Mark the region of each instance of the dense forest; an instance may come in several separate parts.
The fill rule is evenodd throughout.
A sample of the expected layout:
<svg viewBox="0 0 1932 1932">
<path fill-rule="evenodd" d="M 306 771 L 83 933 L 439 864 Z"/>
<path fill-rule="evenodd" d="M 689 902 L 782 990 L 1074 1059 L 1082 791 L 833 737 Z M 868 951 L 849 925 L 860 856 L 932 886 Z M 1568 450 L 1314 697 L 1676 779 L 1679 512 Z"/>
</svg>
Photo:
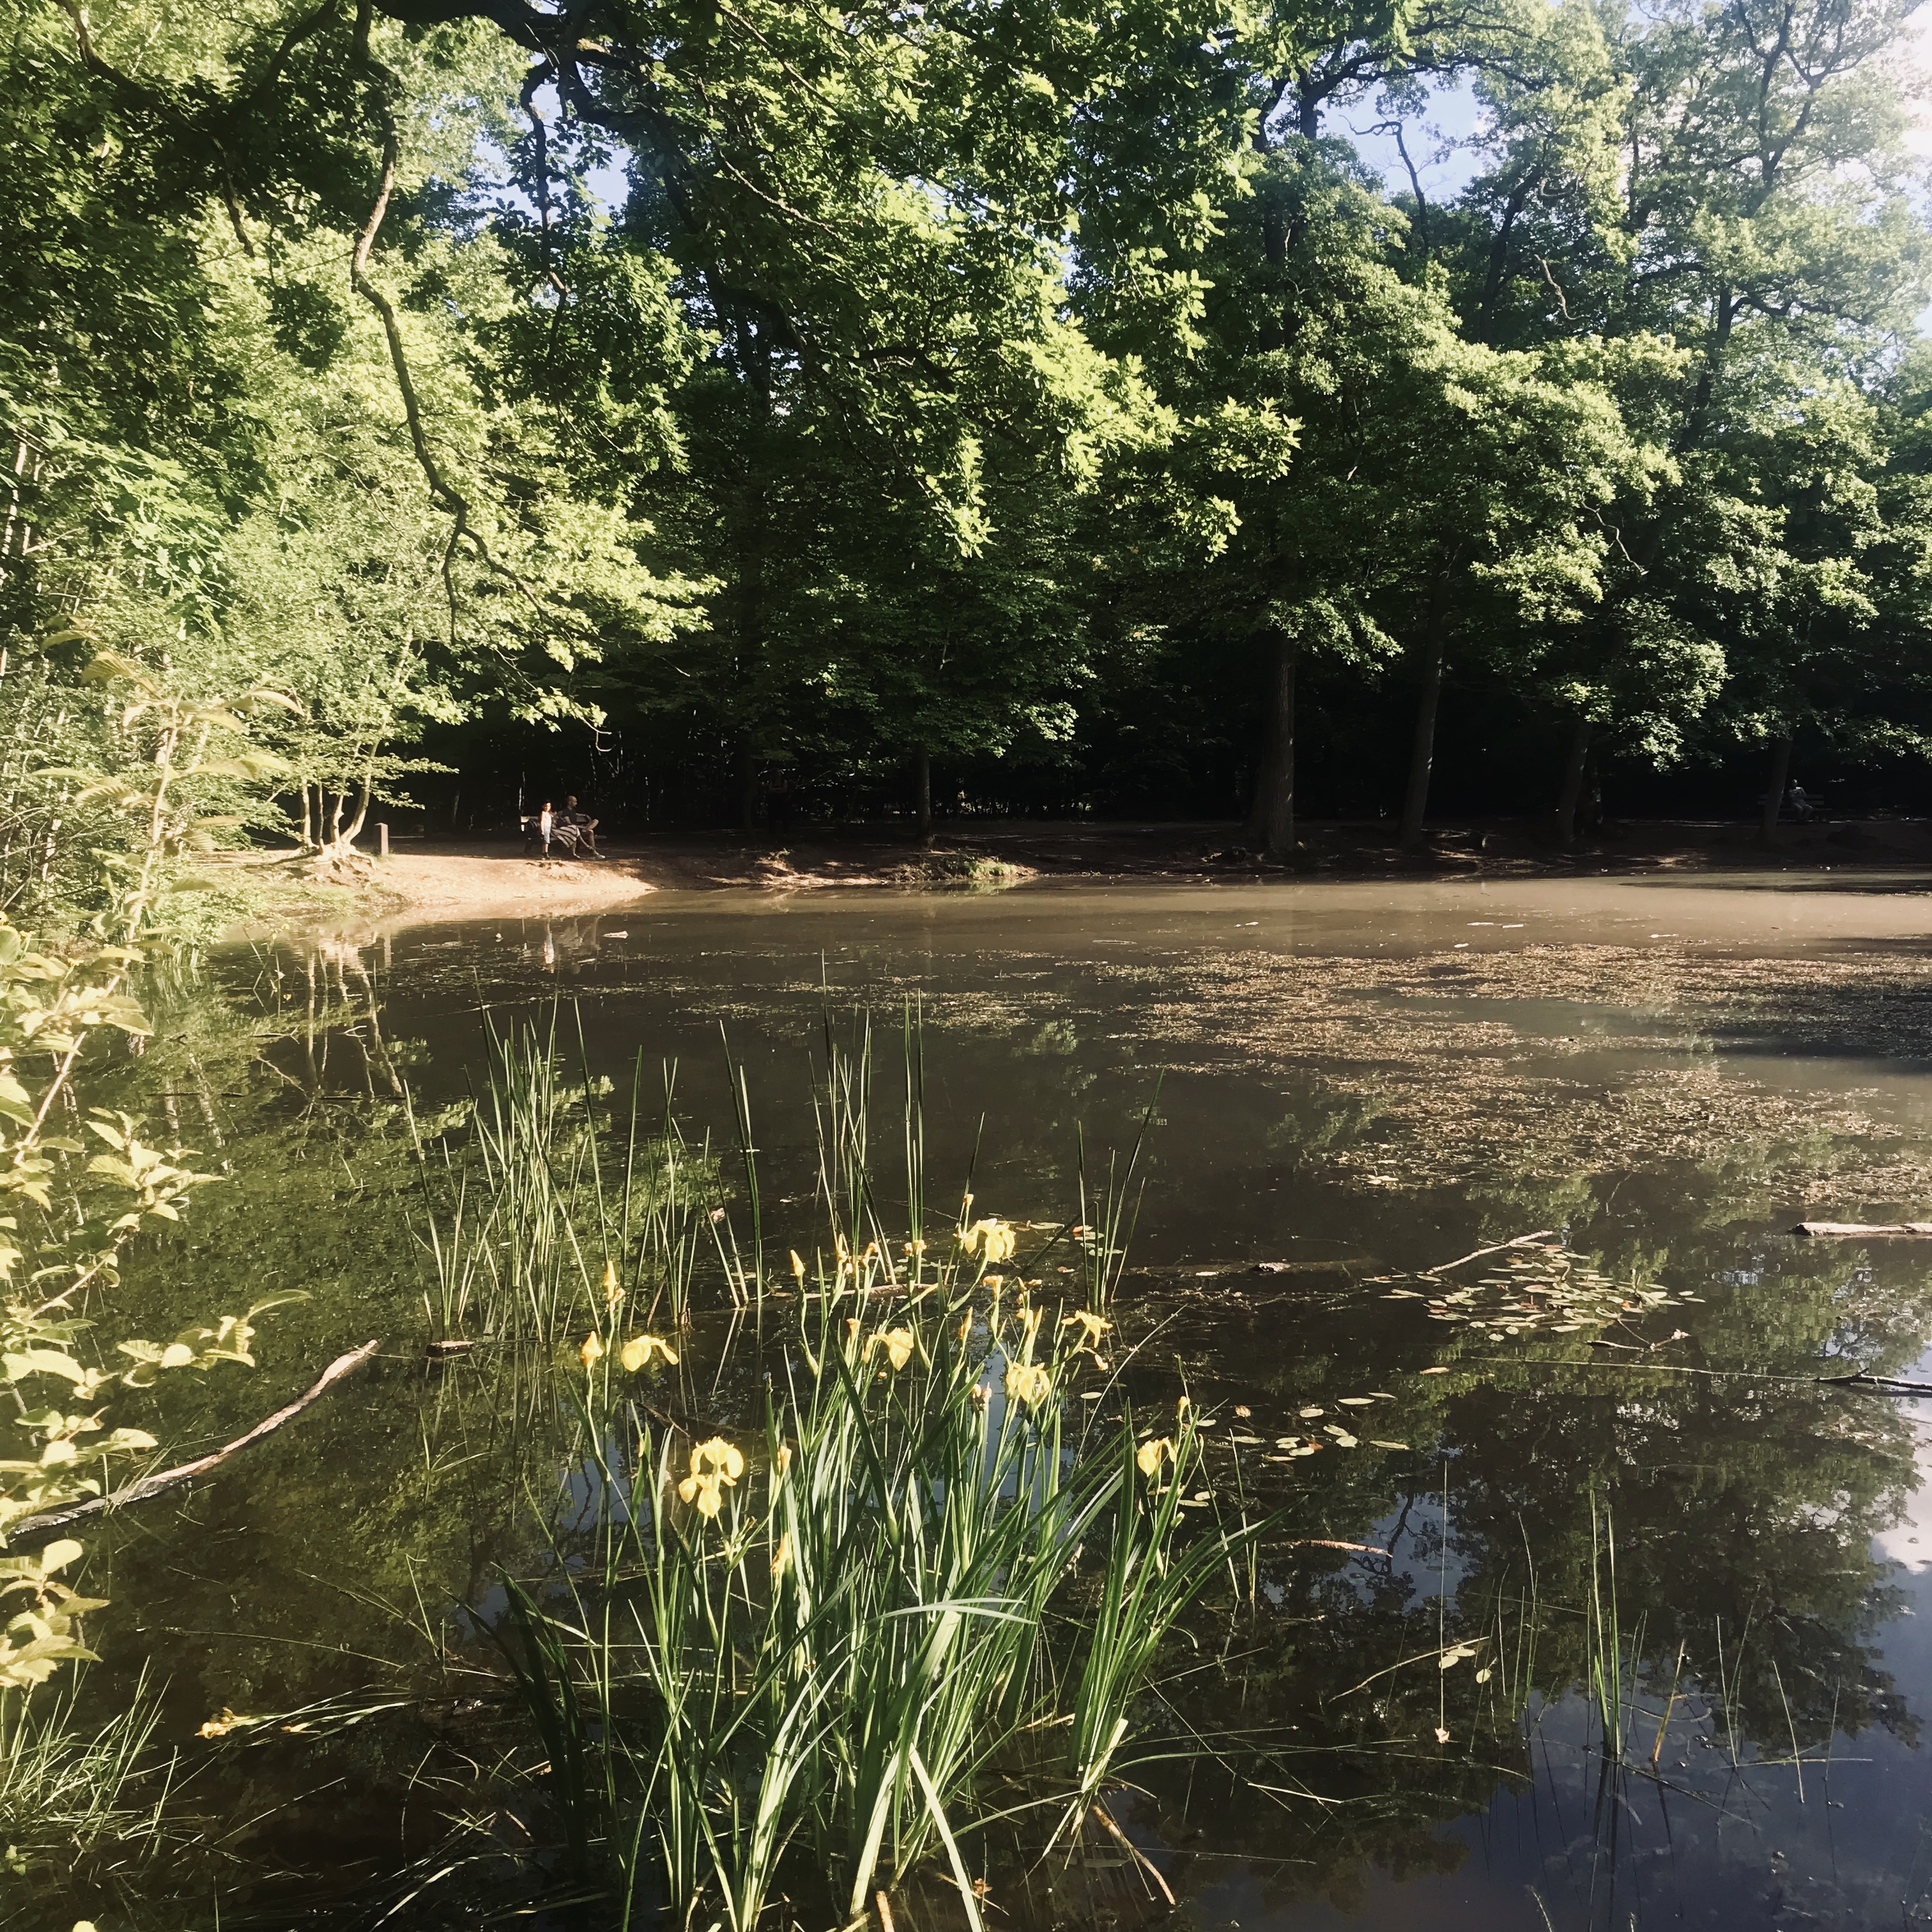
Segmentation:
<svg viewBox="0 0 1932 1932">
<path fill-rule="evenodd" d="M 581 790 L 620 826 L 994 810 L 1245 817 L 1258 849 L 1292 850 L 1297 812 L 1386 816 L 1414 844 L 1432 806 L 1538 814 L 1570 839 L 1612 782 L 1628 800 L 1753 806 L 1796 774 L 1841 782 L 1848 803 L 1917 803 L 1932 714 L 1932 354 L 1917 338 L 1932 262 L 1906 8 L 1892 0 L 1346 0 L 930 1 L 916 7 L 633 0 L 21 0 L 6 51 L 0 411 L 14 454 L 0 598 L 0 798 L 8 904 L 176 809 L 168 856 L 275 828 L 323 848 L 355 833 L 373 796 L 452 831 L 502 825 L 530 785 Z"/>
</svg>

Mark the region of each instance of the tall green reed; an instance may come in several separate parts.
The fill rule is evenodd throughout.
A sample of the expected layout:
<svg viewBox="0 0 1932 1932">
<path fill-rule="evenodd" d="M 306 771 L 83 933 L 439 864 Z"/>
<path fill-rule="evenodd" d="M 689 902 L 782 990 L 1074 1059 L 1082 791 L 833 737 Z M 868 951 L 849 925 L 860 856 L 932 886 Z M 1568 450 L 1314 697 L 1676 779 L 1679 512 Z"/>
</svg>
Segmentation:
<svg viewBox="0 0 1932 1932">
<path fill-rule="evenodd" d="M 547 1028 L 491 1034 L 484 1081 L 472 1112 L 472 1166 L 454 1167 L 454 1196 L 431 1202 L 427 1235 L 435 1283 L 425 1301 L 434 1328 L 452 1340 L 474 1324 L 488 1334 L 554 1345 L 566 1334 L 601 1322 L 619 1300 L 675 1327 L 685 1322 L 719 1180 L 709 1148 L 688 1144 L 674 1113 L 676 1067 L 664 1066 L 662 1111 L 654 1133 L 641 1132 L 644 1084 L 641 1060 L 632 1084 L 626 1118 L 613 1113 L 610 1082 L 590 1076 L 578 1036 L 579 1078 L 566 1078 L 554 1012 Z"/>
<path fill-rule="evenodd" d="M 656 1339 L 630 1336 L 614 1303 L 579 1350 L 580 1465 L 567 1490 L 584 1508 L 559 1532 L 551 1570 L 511 1599 L 518 1685 L 539 1724 L 570 1860 L 602 1873 L 630 1918 L 660 1898 L 686 1923 L 700 1910 L 734 1932 L 753 1932 L 780 1883 L 817 1882 L 847 1918 L 926 1867 L 944 1876 L 969 1923 L 982 1924 L 975 1870 L 994 1822 L 1030 1832 L 1040 1848 L 1084 1828 L 1085 1812 L 1120 1772 L 1135 1708 L 1174 1625 L 1245 1536 L 1182 1511 L 1202 1462 L 1196 1420 L 1185 1402 L 1167 1433 L 1086 1426 L 1076 1385 L 1103 1375 L 1099 1311 L 1050 1311 L 1005 1264 L 1016 1258 L 1013 1225 L 981 1219 L 936 1254 L 922 1228 L 922 1125 L 916 1029 L 906 1029 L 907 1235 L 889 1240 L 870 1167 L 871 1034 L 862 1023 L 849 1052 L 830 1036 L 818 1102 L 820 1190 L 830 1240 L 810 1264 L 798 1257 L 784 1334 L 766 1337 L 758 1418 L 730 1440 L 665 1413 L 672 1393 L 644 1379 L 689 1368 Z M 725 1276 L 734 1300 L 760 1282 L 754 1234 L 751 1268 Z M 736 1077 L 742 1153 L 751 1160 L 748 1105 Z"/>
</svg>

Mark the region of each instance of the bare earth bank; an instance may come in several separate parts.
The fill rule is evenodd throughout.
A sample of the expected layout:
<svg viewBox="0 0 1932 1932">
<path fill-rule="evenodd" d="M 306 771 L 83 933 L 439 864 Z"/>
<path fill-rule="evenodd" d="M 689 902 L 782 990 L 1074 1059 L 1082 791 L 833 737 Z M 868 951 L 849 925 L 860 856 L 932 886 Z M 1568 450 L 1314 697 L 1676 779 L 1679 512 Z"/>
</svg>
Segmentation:
<svg viewBox="0 0 1932 1932">
<path fill-rule="evenodd" d="M 1240 879 L 1310 872 L 1339 878 L 1522 878 L 1653 872 L 1828 871 L 1836 873 L 1923 866 L 1932 879 L 1932 822 L 1899 820 L 1783 826 L 1771 849 L 1758 844 L 1754 827 L 1739 824 L 1656 822 L 1618 824 L 1567 852 L 1552 847 L 1531 821 L 1498 821 L 1435 829 L 1425 854 L 1401 854 L 1388 822 L 1308 824 L 1294 866 L 1267 865 L 1252 855 L 1234 824 L 985 820 L 945 826 L 929 848 L 897 826 L 769 832 L 680 831 L 609 841 L 604 859 L 527 858 L 515 839 L 450 841 L 398 837 L 387 861 L 367 856 L 326 868 L 286 850 L 234 854 L 225 864 L 262 903 L 266 925 L 309 925 L 344 913 L 411 922 L 535 914 L 565 916 L 616 909 L 659 890 L 793 890 L 818 887 L 988 888 L 1036 876 Z"/>
</svg>

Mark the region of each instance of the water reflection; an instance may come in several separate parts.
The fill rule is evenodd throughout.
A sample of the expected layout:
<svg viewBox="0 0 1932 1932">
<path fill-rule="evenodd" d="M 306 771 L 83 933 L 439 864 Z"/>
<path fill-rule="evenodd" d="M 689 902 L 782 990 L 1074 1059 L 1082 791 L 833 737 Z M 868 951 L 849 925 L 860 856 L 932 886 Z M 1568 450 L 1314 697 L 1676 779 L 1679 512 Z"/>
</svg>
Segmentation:
<svg viewBox="0 0 1932 1932">
<path fill-rule="evenodd" d="M 1916 958 L 1846 940 L 1851 915 L 1807 899 L 1831 946 L 1754 976 L 1737 966 L 1741 914 L 1725 912 L 1726 973 L 1706 971 L 1698 907 L 1588 914 L 1658 934 L 1641 962 L 1586 958 L 1546 906 L 1444 904 L 1392 940 L 1375 909 L 1316 908 L 1284 939 L 1227 904 L 1209 934 L 1184 908 L 1016 896 L 992 904 L 826 901 L 760 922 L 722 906 L 260 949 L 220 963 L 219 997 L 182 998 L 122 1087 L 228 1162 L 172 1250 L 129 1272 L 125 1315 L 137 1328 L 235 1285 L 312 1293 L 266 1337 L 268 1366 L 246 1391 L 158 1392 L 156 1430 L 187 1436 L 268 1408 L 352 1326 L 389 1336 L 380 1371 L 168 1515 L 116 1526 L 94 1698 L 111 1699 L 150 1658 L 166 1672 L 170 1736 L 189 1742 L 195 1804 L 224 1828 L 260 1816 L 182 1888 L 223 1888 L 226 1922 L 353 1922 L 395 1906 L 409 1858 L 438 1852 L 459 1814 L 477 1872 L 540 1893 L 541 1779 L 477 1631 L 502 1572 L 533 1560 L 532 1499 L 556 1498 L 568 1431 L 540 1354 L 500 1343 L 426 1365 L 426 1204 L 460 1176 L 465 1120 L 486 1037 L 573 998 L 568 1056 L 618 1097 L 676 1062 L 676 1112 L 694 1143 L 732 1132 L 721 1021 L 753 1095 L 773 1250 L 810 1238 L 812 1075 L 826 1002 L 922 1006 L 932 1186 L 975 1172 L 981 1205 L 1022 1218 L 1078 1212 L 1077 1151 L 1130 1142 L 1160 1083 L 1126 1318 L 1152 1337 L 1132 1371 L 1136 1401 L 1168 1403 L 1184 1389 L 1217 1416 L 1220 1484 L 1282 1514 L 1140 1728 L 1169 1750 L 1144 1767 L 1131 1828 L 1196 1924 L 1252 1928 L 1886 1924 L 1932 1918 L 1921 1714 L 1932 1691 L 1932 1531 L 1921 1406 L 1820 1381 L 1855 1368 L 1908 1376 L 1932 1334 L 1924 1266 L 1912 1246 L 1800 1246 L 1781 1234 L 1801 1203 L 1924 1210 L 1932 1082 L 1920 1069 Z M 1434 1324 L 1377 1281 L 1544 1227 L 1601 1269 L 1700 1297 L 1592 1337 Z M 1088 1862 L 1054 1889 L 998 1870 L 994 1897 L 1013 1924 L 1158 1922 L 1167 1908 L 1138 1870 Z M 281 1732 L 242 1750 L 192 1744 L 208 1712 L 406 1700 L 316 1742 Z M 750 1414 L 756 1374 L 716 1372 L 718 1336 L 701 1328 L 664 1402 Z M 1345 1399 L 1378 1403 L 1355 1448 L 1278 1461 L 1276 1442 L 1327 1427 Z M 458 1923 L 474 1894 L 446 1888 L 386 1922 Z"/>
</svg>

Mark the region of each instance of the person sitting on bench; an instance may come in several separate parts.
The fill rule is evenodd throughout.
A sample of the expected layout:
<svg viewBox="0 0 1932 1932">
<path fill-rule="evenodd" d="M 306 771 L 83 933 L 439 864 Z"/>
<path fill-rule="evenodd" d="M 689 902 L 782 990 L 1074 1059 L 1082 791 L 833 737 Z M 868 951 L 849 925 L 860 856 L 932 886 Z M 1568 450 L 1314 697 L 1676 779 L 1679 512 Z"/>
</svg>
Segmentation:
<svg viewBox="0 0 1932 1932">
<path fill-rule="evenodd" d="M 573 844 L 580 842 L 590 856 L 600 858 L 603 856 L 597 849 L 595 835 L 600 820 L 580 809 L 575 795 L 568 795 L 562 812 L 556 815 L 559 834 L 567 830 L 574 834 Z"/>
</svg>

